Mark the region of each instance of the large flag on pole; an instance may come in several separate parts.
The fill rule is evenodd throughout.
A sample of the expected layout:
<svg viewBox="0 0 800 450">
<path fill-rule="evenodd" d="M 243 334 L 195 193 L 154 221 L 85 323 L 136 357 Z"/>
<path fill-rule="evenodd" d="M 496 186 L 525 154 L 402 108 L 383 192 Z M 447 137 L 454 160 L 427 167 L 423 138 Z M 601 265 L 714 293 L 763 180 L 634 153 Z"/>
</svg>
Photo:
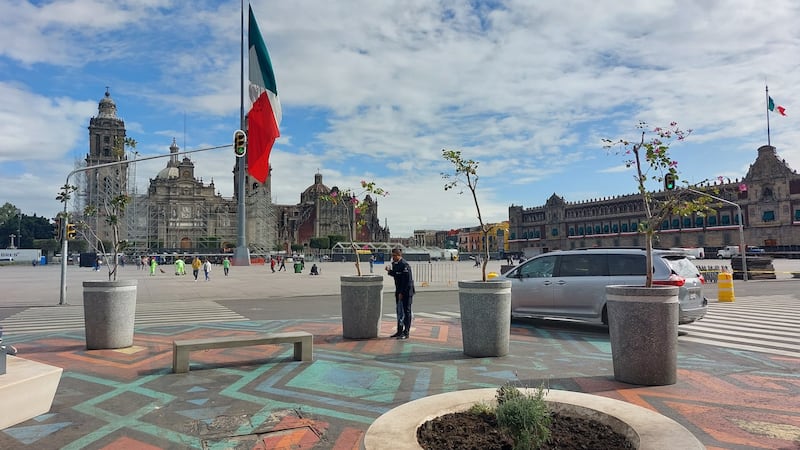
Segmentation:
<svg viewBox="0 0 800 450">
<path fill-rule="evenodd" d="M 279 127 L 281 119 L 281 109 L 276 86 L 275 77 L 267 49 L 260 32 L 251 7 L 249 7 L 248 47 L 249 67 L 249 95 L 252 106 L 248 113 L 248 140 L 247 161 L 248 173 L 263 184 L 269 175 L 269 158 L 274 141 L 280 136 Z"/>
</svg>

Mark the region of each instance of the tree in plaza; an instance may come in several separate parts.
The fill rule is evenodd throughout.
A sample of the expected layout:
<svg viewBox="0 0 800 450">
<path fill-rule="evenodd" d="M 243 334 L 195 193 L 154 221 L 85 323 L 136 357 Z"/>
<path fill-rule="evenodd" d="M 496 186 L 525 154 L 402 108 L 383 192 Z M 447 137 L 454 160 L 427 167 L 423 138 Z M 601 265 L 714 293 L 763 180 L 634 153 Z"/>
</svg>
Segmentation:
<svg viewBox="0 0 800 450">
<path fill-rule="evenodd" d="M 109 281 L 116 280 L 119 258 L 128 243 L 121 238 L 120 228 L 127 206 L 133 200 L 126 192 L 117 192 L 109 198 L 104 198 L 100 206 L 90 205 L 85 207 L 82 218 L 73 218 L 77 233 L 105 260 L 108 270 Z M 86 218 L 95 217 L 102 214 L 103 218 L 112 231 L 111 241 L 104 241 L 99 238 L 98 231 L 92 228 Z M 125 148 L 135 149 L 136 141 L 132 138 L 126 137 L 116 141 L 113 151 L 120 156 L 124 153 Z M 69 201 L 72 195 L 78 188 L 73 185 L 64 185 L 56 198 L 59 202 L 65 203 Z M 66 218 L 62 217 L 63 224 L 71 221 L 68 213 Z"/>
<path fill-rule="evenodd" d="M 489 259 L 488 233 L 490 228 L 489 224 L 485 224 L 483 220 L 480 207 L 477 196 L 477 187 L 479 179 L 477 171 L 479 162 L 463 157 L 460 150 L 452 150 L 442 149 L 442 157 L 452 164 L 452 172 L 442 172 L 441 175 L 446 181 L 444 188 L 446 192 L 459 186 L 466 186 L 470 192 L 475 206 L 480 227 L 483 250 L 483 260 L 481 265 L 482 277 L 482 281 L 487 281 L 487 276 L 486 269 Z M 459 194 L 464 193 L 461 190 Z"/>
<path fill-rule="evenodd" d="M 646 122 L 639 122 L 637 129 L 641 130 L 640 136 L 634 141 L 623 139 L 602 139 L 603 147 L 608 150 L 616 149 L 616 154 L 621 154 L 625 159 L 626 167 L 635 169 L 634 180 L 644 203 L 645 220 L 638 223 L 638 231 L 645 235 L 646 267 L 647 267 L 646 286 L 651 287 L 653 283 L 653 240 L 660 227 L 661 223 L 671 215 L 686 216 L 693 214 L 704 216 L 714 210 L 710 207 L 711 197 L 699 195 L 686 189 L 677 189 L 679 179 L 678 162 L 670 156 L 669 151 L 672 144 L 683 141 L 692 133 L 691 129 L 686 130 L 680 129 L 675 121 L 664 127 L 649 128 Z M 700 191 L 701 186 L 683 181 L 684 187 Z"/>
</svg>

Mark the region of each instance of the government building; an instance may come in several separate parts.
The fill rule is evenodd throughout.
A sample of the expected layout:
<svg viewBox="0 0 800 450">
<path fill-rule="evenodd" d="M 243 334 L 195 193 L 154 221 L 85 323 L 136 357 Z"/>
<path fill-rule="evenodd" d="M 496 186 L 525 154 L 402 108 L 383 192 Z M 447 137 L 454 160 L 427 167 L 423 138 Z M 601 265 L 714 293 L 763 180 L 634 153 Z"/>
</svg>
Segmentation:
<svg viewBox="0 0 800 450">
<path fill-rule="evenodd" d="M 678 216 L 669 217 L 662 222 L 654 245 L 661 248 L 682 247 L 702 247 L 708 250 L 715 250 L 727 245 L 739 245 L 740 220 L 736 205 L 741 209 L 742 216 L 741 223 L 746 245 L 762 246 L 771 251 L 788 251 L 793 246 L 800 246 L 800 176 L 778 157 L 775 147 L 766 145 L 757 149 L 757 157 L 742 180 L 720 180 L 703 188 L 712 188 L 717 196 L 731 203 L 713 202 L 714 212 L 706 215 Z M 643 200 L 640 194 L 634 194 L 584 201 L 569 202 L 554 193 L 543 205 L 527 208 L 515 205 L 509 206 L 509 251 L 531 255 L 550 251 L 592 247 L 645 247 L 644 236 L 637 232 L 639 223 L 645 217 Z"/>
</svg>

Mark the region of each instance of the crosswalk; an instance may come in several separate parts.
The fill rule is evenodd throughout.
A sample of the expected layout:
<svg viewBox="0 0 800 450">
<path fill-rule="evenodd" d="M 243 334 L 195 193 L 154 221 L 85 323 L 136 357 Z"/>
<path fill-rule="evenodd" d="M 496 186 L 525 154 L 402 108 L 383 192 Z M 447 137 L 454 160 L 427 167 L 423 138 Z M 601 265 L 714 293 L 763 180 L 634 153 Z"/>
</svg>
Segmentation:
<svg viewBox="0 0 800 450">
<path fill-rule="evenodd" d="M 779 296 L 751 296 L 737 299 L 730 303 L 710 303 L 706 318 L 692 324 L 680 326 L 680 330 L 688 333 L 679 337 L 679 341 L 700 343 L 728 348 L 758 352 L 781 356 L 800 358 L 800 301 L 789 295 Z"/>
<path fill-rule="evenodd" d="M 227 308 L 212 301 L 202 301 L 163 303 L 137 303 L 135 322 L 135 327 L 148 326 L 174 325 L 209 322 L 223 322 L 248 320 L 247 318 Z M 16 333 L 49 332 L 80 329 L 84 329 L 84 314 L 82 305 L 67 305 L 69 306 L 39 307 L 29 308 L 0 321 L 3 331 L 7 336 Z"/>
</svg>

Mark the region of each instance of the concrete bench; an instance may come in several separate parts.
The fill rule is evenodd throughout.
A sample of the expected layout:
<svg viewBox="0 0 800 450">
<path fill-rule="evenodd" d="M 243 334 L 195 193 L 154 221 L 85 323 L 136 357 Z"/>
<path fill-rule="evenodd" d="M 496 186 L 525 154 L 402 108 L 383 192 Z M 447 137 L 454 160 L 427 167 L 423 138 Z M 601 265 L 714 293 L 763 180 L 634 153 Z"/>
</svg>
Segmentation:
<svg viewBox="0 0 800 450">
<path fill-rule="evenodd" d="M 229 336 L 173 341 L 173 373 L 185 373 L 189 371 L 189 353 L 192 351 L 269 344 L 294 343 L 294 361 L 311 361 L 313 354 L 313 334 L 306 332 L 299 331 L 297 332 L 290 332 L 243 336 Z"/>
</svg>

